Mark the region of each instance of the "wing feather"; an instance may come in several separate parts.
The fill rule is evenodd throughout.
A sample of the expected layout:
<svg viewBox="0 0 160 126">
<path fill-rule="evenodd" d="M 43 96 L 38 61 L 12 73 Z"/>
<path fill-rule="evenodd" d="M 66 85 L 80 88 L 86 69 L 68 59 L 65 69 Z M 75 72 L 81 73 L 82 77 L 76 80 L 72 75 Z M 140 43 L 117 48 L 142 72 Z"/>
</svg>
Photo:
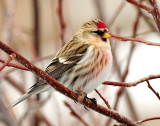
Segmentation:
<svg viewBox="0 0 160 126">
<path fill-rule="evenodd" d="M 51 76 L 58 81 L 60 79 L 64 72 L 65 72 L 69 70 L 75 66 L 82 58 L 85 54 L 87 50 L 88 46 L 89 45 L 85 45 L 84 47 L 84 45 L 80 48 L 79 46 L 79 50 L 75 51 L 74 51 L 73 51 L 73 55 L 68 56 L 66 53 L 64 56 L 59 57 L 55 57 L 47 68 L 46 68 L 45 72 L 47 73 Z M 37 88 L 38 87 L 44 85 L 48 84 L 47 83 L 41 79 L 29 89 L 29 92 L 31 92 Z M 74 52 L 75 52 L 75 53 L 79 52 L 79 54 L 74 54 Z"/>
</svg>

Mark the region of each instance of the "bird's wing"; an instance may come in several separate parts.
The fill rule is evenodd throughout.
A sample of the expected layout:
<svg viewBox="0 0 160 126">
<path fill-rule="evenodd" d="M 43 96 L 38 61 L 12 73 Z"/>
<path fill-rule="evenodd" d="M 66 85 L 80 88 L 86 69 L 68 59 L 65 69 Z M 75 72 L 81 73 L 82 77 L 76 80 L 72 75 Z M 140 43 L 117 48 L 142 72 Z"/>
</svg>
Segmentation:
<svg viewBox="0 0 160 126">
<path fill-rule="evenodd" d="M 54 59 L 50 65 L 46 68 L 46 73 L 47 73 L 51 76 L 57 80 L 60 78 L 61 78 L 62 73 L 63 73 L 73 67 L 81 60 L 84 55 L 85 54 L 81 54 L 77 55 L 63 57 L 60 57 L 56 59 Z"/>
<path fill-rule="evenodd" d="M 83 53 L 81 53 L 70 55 L 68 56 L 66 52 L 65 54 L 58 57 L 55 57 L 50 64 L 46 69 L 45 72 L 47 73 L 55 79 L 57 80 L 61 78 L 62 74 L 67 71 L 71 69 L 69 68 L 73 68 L 82 58 L 85 54 L 85 53 L 87 50 L 88 46 L 85 46 L 86 50 L 85 48 L 85 52 L 84 50 Z M 38 82 L 31 87 L 29 88 L 29 92 L 31 92 L 37 88 L 38 87 L 43 86 L 47 84 L 44 80 L 40 79 Z M 81 52 L 80 50 L 79 52 Z"/>
</svg>

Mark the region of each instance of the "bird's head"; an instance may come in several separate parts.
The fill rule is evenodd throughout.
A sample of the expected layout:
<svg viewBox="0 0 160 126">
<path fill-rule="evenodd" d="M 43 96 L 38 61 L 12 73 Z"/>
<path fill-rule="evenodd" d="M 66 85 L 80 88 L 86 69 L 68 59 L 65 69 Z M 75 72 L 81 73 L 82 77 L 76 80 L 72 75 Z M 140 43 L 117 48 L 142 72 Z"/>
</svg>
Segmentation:
<svg viewBox="0 0 160 126">
<path fill-rule="evenodd" d="M 108 41 L 107 37 L 108 38 L 112 35 L 109 35 L 107 26 L 100 20 L 98 19 L 95 19 L 91 20 L 83 24 L 80 28 L 78 32 L 79 36 L 80 35 L 79 37 L 81 37 L 86 40 L 89 41 L 98 43 L 99 42 L 108 42 Z"/>
</svg>

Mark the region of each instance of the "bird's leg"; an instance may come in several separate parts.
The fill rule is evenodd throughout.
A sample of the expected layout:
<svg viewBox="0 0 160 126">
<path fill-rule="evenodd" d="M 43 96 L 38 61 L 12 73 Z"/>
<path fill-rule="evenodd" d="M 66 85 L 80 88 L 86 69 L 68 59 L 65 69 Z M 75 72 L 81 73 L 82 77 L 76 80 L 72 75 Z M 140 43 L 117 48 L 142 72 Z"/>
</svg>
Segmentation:
<svg viewBox="0 0 160 126">
<path fill-rule="evenodd" d="M 82 91 L 79 86 L 76 90 L 76 91 L 79 96 L 77 100 L 78 102 L 82 103 L 84 100 L 89 99 L 91 102 L 92 100 L 92 102 L 95 106 L 96 108 L 97 104 L 97 100 L 94 98 L 88 98 L 86 92 Z M 86 105 L 85 108 L 86 110 Z M 88 110 L 88 109 L 87 108 L 87 110 Z"/>
<path fill-rule="evenodd" d="M 82 103 L 83 101 L 83 99 L 84 101 L 87 96 L 86 92 L 82 91 L 79 86 L 76 90 L 76 92 L 79 96 L 77 100 L 78 102 Z"/>
</svg>

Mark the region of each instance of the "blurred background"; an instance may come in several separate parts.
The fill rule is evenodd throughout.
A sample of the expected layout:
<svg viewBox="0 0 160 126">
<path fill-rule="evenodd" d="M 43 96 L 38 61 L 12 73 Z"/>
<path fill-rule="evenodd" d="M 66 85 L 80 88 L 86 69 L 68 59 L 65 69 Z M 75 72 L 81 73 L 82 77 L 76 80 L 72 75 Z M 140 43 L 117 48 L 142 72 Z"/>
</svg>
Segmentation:
<svg viewBox="0 0 160 126">
<path fill-rule="evenodd" d="M 160 34 L 151 14 L 142 9 L 140 9 L 124 0 L 43 0 L 0 0 L 0 40 L 4 42 L 37 66 L 43 69 L 49 64 L 50 60 L 61 47 L 71 39 L 74 34 L 83 23 L 94 18 L 99 18 L 106 23 L 111 33 L 114 34 L 127 37 L 139 37 L 148 41 L 160 43 Z M 88 125 L 93 126 L 111 126 L 117 122 L 107 117 L 93 111 L 84 109 L 84 107 L 63 95 L 53 90 L 31 98 L 13 108 L 7 106 L 21 96 L 28 88 L 36 82 L 37 78 L 33 73 L 26 71 L 10 67 L 7 67 L 0 72 L 0 126 L 52 126 L 81 126 L 85 125 L 70 113 L 70 109 L 63 104 L 65 100 L 75 111 L 79 115 L 83 118 Z M 132 82 L 149 75 L 155 75 L 160 73 L 159 68 L 160 60 L 159 58 L 160 50 L 158 46 L 151 46 L 135 42 L 124 42 L 114 38 L 110 38 L 114 60 L 112 71 L 109 78 L 105 80 L 123 82 Z M 127 88 L 102 85 L 97 89 L 110 104 L 112 108 L 133 121 L 138 121 L 147 118 L 160 116 L 160 102 L 153 92 L 147 87 L 147 83 L 145 82 L 135 87 Z M 150 80 L 150 83 L 155 90 L 160 93 L 160 79 Z M 98 103 L 104 106 L 106 106 L 103 101 L 94 90 L 88 97 L 95 97 Z M 154 120 L 141 124 L 144 126 L 157 126 L 160 124 L 160 120 Z M 8 55 L 1 51 L 0 52 L 0 59 L 7 60 Z M 150 6 L 149 0 L 139 0 L 145 5 Z M 160 0 L 157 0 L 158 5 L 160 5 Z M 18 64 L 14 59 L 12 62 Z"/>
</svg>

